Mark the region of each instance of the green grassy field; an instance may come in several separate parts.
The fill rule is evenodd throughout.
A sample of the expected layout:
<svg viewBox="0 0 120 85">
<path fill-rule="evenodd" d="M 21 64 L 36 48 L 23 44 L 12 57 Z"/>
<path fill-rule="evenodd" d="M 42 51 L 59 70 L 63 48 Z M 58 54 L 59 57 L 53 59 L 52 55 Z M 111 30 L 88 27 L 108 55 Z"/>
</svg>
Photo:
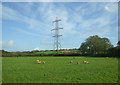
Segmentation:
<svg viewBox="0 0 120 85">
<path fill-rule="evenodd" d="M 40 52 L 36 52 L 36 54 L 63 54 L 61 52 L 53 51 L 49 51 L 43 52 L 44 51 Z"/>
<path fill-rule="evenodd" d="M 73 59 L 73 57 L 17 57 L 19 58 L 15 57 L 9 58 L 11 57 L 5 57 L 7 58 L 2 58 L 2 78 L 2 82 L 5 83 L 116 83 L 118 80 L 118 59 L 116 58 L 106 58 L 84 57 L 76 57 L 76 59 Z M 38 64 L 35 62 L 39 59 L 46 62 L 45 64 Z M 85 60 L 89 62 L 89 64 L 84 64 L 83 61 Z M 68 63 L 70 62 L 71 59 L 73 62 L 72 64 Z M 81 64 L 76 64 L 77 61 L 81 62 L 79 63 Z"/>
</svg>

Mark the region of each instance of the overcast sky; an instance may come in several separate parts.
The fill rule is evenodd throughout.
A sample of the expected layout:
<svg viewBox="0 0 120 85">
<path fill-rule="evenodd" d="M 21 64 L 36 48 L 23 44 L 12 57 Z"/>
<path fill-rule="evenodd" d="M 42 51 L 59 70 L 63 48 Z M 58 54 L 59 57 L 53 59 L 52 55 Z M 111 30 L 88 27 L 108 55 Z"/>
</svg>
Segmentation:
<svg viewBox="0 0 120 85">
<path fill-rule="evenodd" d="M 63 27 L 65 29 L 61 30 L 60 29 L 60 34 L 64 35 L 60 38 L 62 48 L 79 48 L 82 42 L 84 42 L 86 38 L 90 36 L 97 35 L 101 37 L 106 37 L 110 39 L 111 43 L 115 46 L 117 45 L 118 39 L 118 9 L 117 2 L 89 2 L 3 2 L 2 5 L 2 35 L 3 41 L 1 41 L 0 40 L 0 44 L 2 42 L 3 46 L 3 49 L 9 51 L 24 51 L 37 49 L 42 50 L 46 50 L 53 49 L 53 46 L 54 40 L 52 36 L 54 35 L 54 31 L 51 31 L 54 27 L 55 26 L 53 22 L 56 18 L 57 17 L 62 20 L 59 24 L 59 27 Z"/>
</svg>

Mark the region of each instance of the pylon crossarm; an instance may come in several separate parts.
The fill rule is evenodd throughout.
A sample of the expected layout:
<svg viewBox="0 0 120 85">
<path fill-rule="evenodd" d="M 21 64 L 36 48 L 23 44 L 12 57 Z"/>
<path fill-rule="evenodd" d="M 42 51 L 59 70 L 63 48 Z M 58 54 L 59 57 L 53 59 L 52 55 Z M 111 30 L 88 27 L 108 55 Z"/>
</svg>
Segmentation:
<svg viewBox="0 0 120 85">
<path fill-rule="evenodd" d="M 52 37 L 58 37 L 63 35 L 56 35 Z"/>
<path fill-rule="evenodd" d="M 62 21 L 60 20 L 54 20 L 56 21 L 52 21 L 55 22 Z"/>
<path fill-rule="evenodd" d="M 51 31 L 55 30 L 57 29 L 53 29 Z"/>
<path fill-rule="evenodd" d="M 62 28 L 57 28 L 60 29 L 64 29 Z"/>
</svg>

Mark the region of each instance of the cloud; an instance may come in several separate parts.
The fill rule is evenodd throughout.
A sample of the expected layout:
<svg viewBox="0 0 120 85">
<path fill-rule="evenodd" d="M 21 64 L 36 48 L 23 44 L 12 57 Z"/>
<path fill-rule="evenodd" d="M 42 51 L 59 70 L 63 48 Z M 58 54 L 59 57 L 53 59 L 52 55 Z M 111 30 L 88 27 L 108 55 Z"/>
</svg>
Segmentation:
<svg viewBox="0 0 120 85">
<path fill-rule="evenodd" d="M 35 17 L 31 15 L 31 17 L 30 18 L 26 16 L 23 15 L 17 11 L 11 8 L 7 7 L 3 5 L 3 19 L 16 21 L 17 22 L 22 22 L 28 24 L 29 27 L 27 28 L 31 28 L 35 30 L 42 27 L 47 26 L 45 25 L 41 22 L 33 18 Z M 30 5 L 26 6 L 29 8 L 31 7 L 31 5 Z M 25 6 L 25 8 L 26 8 L 26 7 Z M 31 9 L 29 9 L 29 10 L 30 10 Z"/>
<path fill-rule="evenodd" d="M 40 50 L 38 47 L 33 50 Z"/>
<path fill-rule="evenodd" d="M 14 41 L 13 40 L 9 40 L 11 41 L 8 41 L 8 45 L 10 46 L 13 46 L 14 45 Z"/>
<path fill-rule="evenodd" d="M 78 27 L 87 31 L 88 34 L 89 30 L 92 30 L 92 32 L 97 33 L 103 34 L 104 36 L 104 32 L 108 33 L 109 32 L 113 30 L 110 28 L 113 28 L 109 25 L 112 24 L 117 23 L 117 17 L 112 17 L 115 16 L 111 13 L 110 13 L 103 11 L 103 12 L 98 14 L 101 14 L 97 16 L 99 17 L 94 18 L 92 17 L 97 15 L 94 15 L 90 16 L 93 18 L 85 19 L 83 17 Z M 100 5 L 98 10 L 96 11 L 102 11 L 101 8 L 105 5 Z M 117 11 L 116 11 L 113 13 L 117 15 Z M 109 29 L 110 31 L 105 31 L 108 30 Z M 81 32 L 85 32 L 83 31 L 81 30 Z M 107 5 L 109 4 L 108 2 Z"/>
<path fill-rule="evenodd" d="M 31 29 L 29 30 L 34 30 L 34 32 L 45 33 L 49 34 L 50 32 L 50 28 L 51 30 L 52 29 L 52 25 L 49 24 L 53 24 L 49 22 L 51 22 L 56 19 L 57 15 L 61 20 L 62 18 L 62 22 L 59 22 L 63 24 L 58 25 L 64 27 L 64 30 L 61 30 L 62 34 L 65 36 L 67 36 L 72 35 L 77 33 L 77 30 L 75 29 L 84 29 L 88 30 L 92 28 L 92 29 L 97 30 L 94 26 L 97 25 L 97 27 L 102 28 L 104 26 L 109 24 L 110 22 L 110 17 L 112 16 L 107 16 L 105 12 L 105 15 L 104 13 L 98 17 L 94 19 L 93 18 L 89 19 L 84 19 L 83 15 L 85 12 L 89 12 L 87 13 L 89 14 L 95 11 L 95 10 L 99 10 L 98 11 L 102 9 L 103 5 L 99 6 L 99 8 L 97 9 L 95 9 L 97 5 L 97 4 L 95 5 L 93 4 L 89 6 L 94 9 L 90 12 L 84 7 L 89 5 L 87 4 L 84 6 L 79 6 L 79 9 L 77 7 L 73 10 L 77 10 L 75 9 L 77 8 L 77 9 L 78 12 L 73 12 L 70 16 L 69 13 L 73 11 L 69 8 L 68 9 L 63 5 L 61 4 L 56 10 L 56 5 L 52 3 L 39 3 L 38 5 L 38 9 L 36 9 L 36 13 L 33 15 L 32 13 L 31 17 L 24 16 L 17 11 L 7 7 L 3 6 L 3 18 L 12 20 L 16 20 L 18 22 L 22 22 L 28 24 L 29 27 L 27 27 Z M 31 6 L 36 5 L 31 2 L 22 7 L 28 10 L 30 14 L 31 8 L 30 10 Z M 110 6 L 112 6 L 111 9 L 114 9 L 112 8 L 116 6 L 113 4 L 106 4 L 105 6 L 105 10 L 109 10 L 110 8 Z M 36 33 L 30 33 L 27 29 L 27 31 L 21 29 L 20 32 L 27 33 L 25 34 L 35 35 L 36 37 Z M 42 16 L 43 20 L 39 20 L 35 19 L 34 15 L 35 16 L 36 14 L 36 16 L 40 14 Z M 81 15 L 82 11 L 85 11 L 83 10 L 87 10 Z M 72 20 L 70 20 L 70 17 L 72 17 Z M 45 29 L 41 31 L 40 29 Z M 79 23 L 79 25 L 76 24 Z M 93 16 L 95 15 L 91 15 Z M 48 25 L 46 25 L 47 23 Z M 49 27 L 51 26 L 51 28 Z"/>
<path fill-rule="evenodd" d="M 23 16 L 22 16 L 16 11 L 10 8 L 3 5 L 2 6 L 2 13 L 3 17 L 2 15 L 3 19 L 4 19 L 18 21 L 23 21 L 23 18 L 22 20 Z"/>
<path fill-rule="evenodd" d="M 29 9 L 30 10 L 28 10 L 31 15 L 31 17 L 26 16 L 21 14 L 22 13 L 18 13 L 20 12 L 9 7 L 3 5 L 3 19 L 15 21 L 17 22 L 15 23 L 19 22 L 17 23 L 21 22 L 24 23 L 27 27 L 24 29 L 15 28 L 14 30 L 16 30 L 25 34 L 33 36 L 41 36 L 41 34 L 46 36 L 50 35 L 50 29 L 49 25 L 45 25 L 48 23 L 43 22 L 40 20 L 35 19 L 35 14 L 30 13 L 32 12 L 30 8 L 32 8 L 30 7 L 34 4 L 31 2 L 30 3 L 25 5 L 24 7 L 23 5 L 23 9 L 27 9 L 25 10 Z M 32 34 L 31 32 L 32 30 Z M 48 29 L 45 29 L 46 28 Z"/>
<path fill-rule="evenodd" d="M 51 21 L 55 20 L 56 16 L 57 16 L 62 20 L 59 25 L 59 26 L 64 28 L 65 29 L 61 30 L 60 31 L 64 38 L 65 36 L 66 38 L 66 39 L 73 36 L 73 37 L 77 36 L 86 38 L 91 35 L 96 34 L 102 36 L 106 36 L 104 35 L 111 33 L 109 32 L 113 31 L 113 27 L 110 26 L 110 24 L 113 24 L 117 22 L 117 18 L 112 16 L 117 15 L 117 3 L 102 3 L 104 4 L 96 3 L 87 3 L 84 5 L 80 5 L 73 8 L 72 7 L 66 8 L 65 5 L 61 4 L 56 8 L 56 5 L 52 3 L 50 4 L 41 3 L 44 5 L 39 5 L 39 10 L 40 8 L 44 9 L 39 11 L 42 15 L 43 13 L 43 17 L 47 22 L 48 20 L 47 24 L 48 23 Z M 85 7 L 89 7 L 89 9 L 87 8 Z M 79 9 L 75 9 L 78 8 L 79 6 Z M 93 9 L 90 11 L 88 10 Z M 106 9 L 104 8 L 105 6 L 106 8 Z M 106 11 L 103 10 L 105 9 Z M 77 12 L 74 11 L 76 10 Z M 99 9 L 98 7 L 99 5 Z M 88 16 L 90 17 L 87 17 Z M 92 31 L 89 31 L 90 30 Z M 79 36 L 80 35 L 82 36 Z"/>
<path fill-rule="evenodd" d="M 9 42 L 3 42 L 2 40 L 1 44 L 2 42 L 2 48 L 13 48 L 14 44 L 14 41 L 12 40 L 7 41 Z"/>
<path fill-rule="evenodd" d="M 19 22 L 22 22 L 28 24 L 29 27 L 27 27 L 31 29 L 29 30 L 32 30 L 42 33 L 50 34 L 50 30 L 52 29 L 52 25 L 50 25 L 52 23 L 49 23 L 56 19 L 57 16 L 64 21 L 61 23 L 65 23 L 62 25 L 64 26 L 64 30 L 62 34 L 66 35 L 70 35 L 71 33 L 74 34 L 75 32 L 76 31 L 72 28 L 76 25 L 71 22 L 66 21 L 68 20 L 68 14 L 67 10 L 63 7 L 64 9 L 61 8 L 61 7 L 56 10 L 55 7 L 55 5 L 51 3 L 51 4 L 44 3 L 40 3 L 40 5 L 38 5 L 38 8 L 36 13 L 34 14 L 36 15 L 31 15 L 31 17 L 30 18 L 26 16 L 24 16 L 17 11 L 11 8 L 4 6 L 3 7 L 3 19 L 12 20 Z M 37 15 L 37 13 L 42 15 L 44 16 L 42 16 L 44 20 L 39 20 L 35 19 L 35 17 L 33 16 Z M 32 33 L 26 31 L 21 29 L 22 30 L 17 29 L 21 32 L 32 35 L 37 35 Z M 28 4 L 24 7 L 26 10 L 26 6 L 28 8 L 31 8 L 31 6 L 34 4 L 32 3 Z M 39 29 L 43 29 L 45 30 L 40 31 L 42 30 Z M 30 9 L 28 10 L 30 13 Z M 47 23 L 48 25 L 46 25 Z M 51 28 L 49 27 L 51 26 Z M 47 28 L 45 29 L 43 28 Z"/>
<path fill-rule="evenodd" d="M 74 26 L 75 28 L 75 24 L 71 22 L 67 22 L 69 21 L 69 13 L 65 7 L 63 6 L 65 5 L 58 5 L 60 6 L 56 9 L 55 10 L 56 6 L 56 5 L 52 3 L 48 5 L 44 3 L 42 3 L 42 6 L 39 6 L 39 9 L 43 9 L 38 11 L 42 14 L 45 14 L 43 16 L 44 20 L 47 20 L 44 22 L 49 23 L 55 20 L 57 16 L 59 20 L 60 19 L 63 21 L 59 22 L 59 27 L 63 27 L 65 29 L 61 30 L 60 30 L 63 35 L 65 36 L 69 36 L 70 34 L 74 34 L 75 33 Z M 55 26 L 55 23 L 53 23 L 53 26 Z M 48 28 L 50 29 L 49 26 Z"/>
<path fill-rule="evenodd" d="M 110 3 L 105 5 L 104 9 L 109 12 L 114 13 L 118 10 L 118 5 L 117 4 L 119 3 L 115 2 L 117 3 L 113 2 L 115 3 Z"/>
<path fill-rule="evenodd" d="M 37 36 L 40 37 L 42 35 L 38 34 L 32 33 L 21 28 L 22 29 L 18 29 L 18 27 L 16 30 L 25 34 L 33 36 Z"/>
<path fill-rule="evenodd" d="M 104 10 L 111 11 L 109 7 L 107 6 L 103 7 L 106 9 Z"/>
</svg>

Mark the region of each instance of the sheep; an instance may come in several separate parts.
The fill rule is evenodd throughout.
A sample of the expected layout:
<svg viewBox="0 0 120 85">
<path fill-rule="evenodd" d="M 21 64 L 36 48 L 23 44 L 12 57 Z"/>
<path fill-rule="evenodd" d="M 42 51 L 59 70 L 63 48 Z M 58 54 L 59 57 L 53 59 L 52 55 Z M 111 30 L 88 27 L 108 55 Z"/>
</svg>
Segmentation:
<svg viewBox="0 0 120 85">
<path fill-rule="evenodd" d="M 72 60 L 69 62 L 72 63 Z"/>
<path fill-rule="evenodd" d="M 83 61 L 83 63 L 86 63 L 88 61 Z"/>
<path fill-rule="evenodd" d="M 45 64 L 45 61 L 43 61 L 43 64 Z"/>
<path fill-rule="evenodd" d="M 88 64 L 90 62 L 84 61 L 83 62 L 83 63 Z"/>
<path fill-rule="evenodd" d="M 79 62 L 76 63 L 79 64 Z"/>
<path fill-rule="evenodd" d="M 83 62 L 86 64 L 90 63 L 86 61 L 87 62 Z"/>
<path fill-rule="evenodd" d="M 38 62 L 39 62 L 39 60 L 35 60 Z"/>
<path fill-rule="evenodd" d="M 87 64 L 90 62 L 85 62 Z"/>
<path fill-rule="evenodd" d="M 40 60 L 36 60 L 38 64 L 41 64 L 41 61 Z"/>
<path fill-rule="evenodd" d="M 41 64 L 41 61 L 39 60 L 38 64 Z"/>
</svg>

